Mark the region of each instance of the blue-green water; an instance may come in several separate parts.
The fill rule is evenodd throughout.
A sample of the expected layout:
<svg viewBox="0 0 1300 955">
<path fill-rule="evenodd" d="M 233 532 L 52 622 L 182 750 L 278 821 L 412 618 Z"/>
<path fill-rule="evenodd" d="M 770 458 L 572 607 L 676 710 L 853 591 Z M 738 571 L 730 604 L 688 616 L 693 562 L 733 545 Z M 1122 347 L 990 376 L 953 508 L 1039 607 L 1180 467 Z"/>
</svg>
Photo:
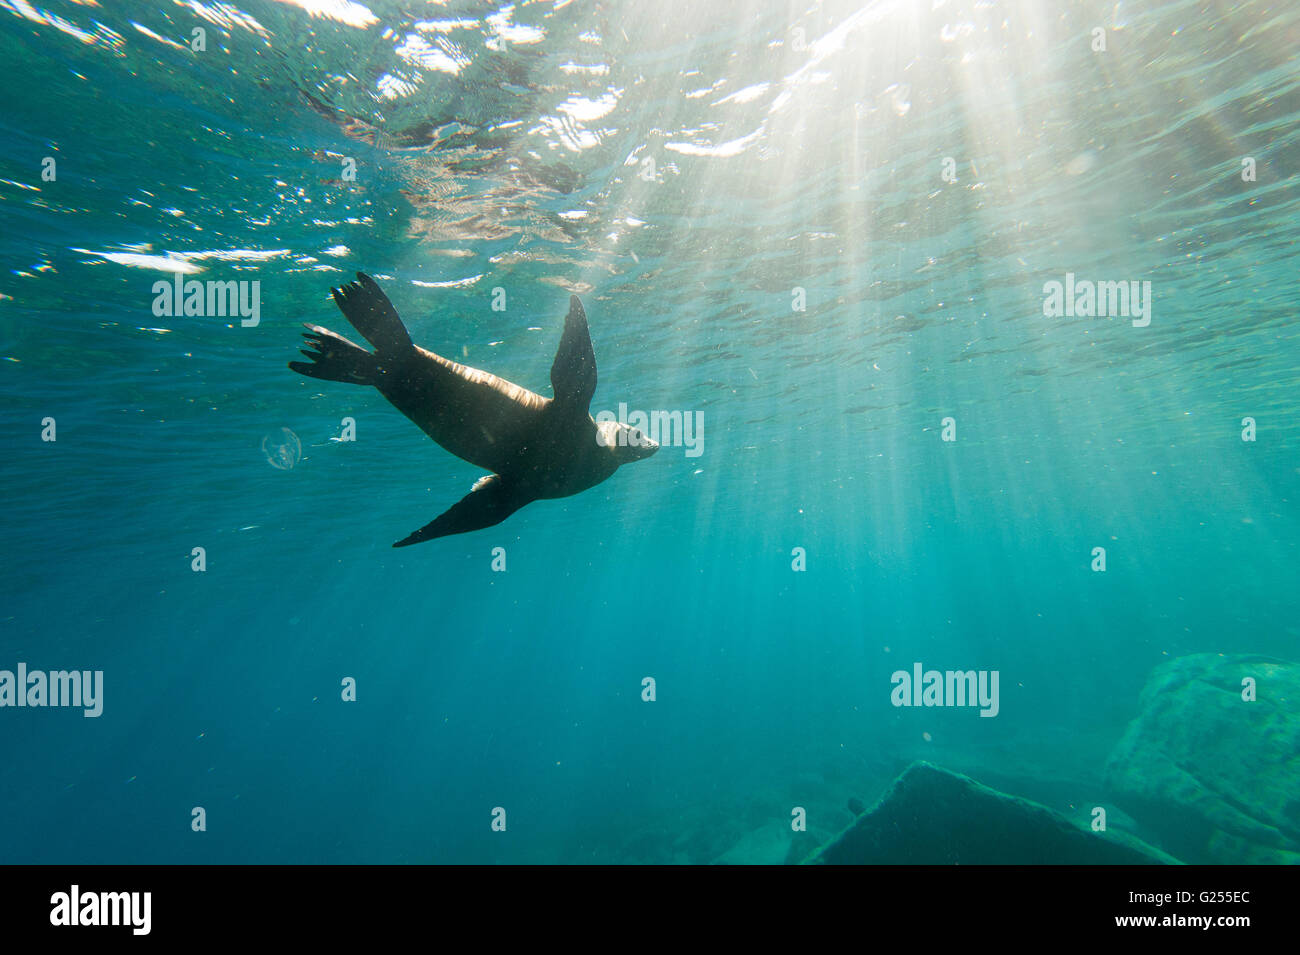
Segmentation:
<svg viewBox="0 0 1300 955">
<path fill-rule="evenodd" d="M 114 2 L 0 0 L 0 61 L 10 65 L 0 115 L 0 286 L 4 531 L 0 668 L 103 670 L 103 715 L 89 720 L 73 709 L 0 709 L 0 860 L 18 862 L 636 862 L 781 861 L 798 805 L 818 840 L 848 824 L 847 798 L 873 799 L 907 763 L 921 758 L 1001 783 L 1075 817 L 1107 798 L 1100 772 L 1153 666 L 1205 651 L 1297 658 L 1300 447 L 1295 309 L 1300 202 L 1300 9 L 1265 3 L 607 3 Z M 601 375 L 593 407 L 701 411 L 703 454 L 668 447 L 579 496 L 530 505 L 496 528 L 398 550 L 390 546 L 455 502 L 481 473 L 431 443 L 375 391 L 293 375 L 302 320 L 352 334 L 328 294 L 360 269 L 378 276 L 420 345 L 545 393 L 570 292 L 585 300 Z M 1000 712 L 891 706 L 890 674 L 913 665 L 1000 671 Z M 154 282 L 185 278 L 260 282 L 260 322 L 153 314 Z M 1044 316 L 1044 285 L 1069 273 L 1093 281 L 1151 281 L 1150 319 Z M 295 467 L 274 468 L 261 443 L 288 427 L 302 443 Z M 353 417 L 357 441 L 331 441 Z"/>
</svg>

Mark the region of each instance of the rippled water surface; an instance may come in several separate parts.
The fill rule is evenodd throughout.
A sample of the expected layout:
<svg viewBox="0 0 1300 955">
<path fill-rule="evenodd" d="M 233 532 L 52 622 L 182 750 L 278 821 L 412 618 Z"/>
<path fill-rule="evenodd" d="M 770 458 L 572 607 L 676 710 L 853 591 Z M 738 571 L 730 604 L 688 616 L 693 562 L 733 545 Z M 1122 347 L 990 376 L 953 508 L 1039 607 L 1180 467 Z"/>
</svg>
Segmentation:
<svg viewBox="0 0 1300 955">
<path fill-rule="evenodd" d="M 818 839 L 847 825 L 849 796 L 871 799 L 912 759 L 1024 784 L 1061 812 L 1105 798 L 1100 772 L 1153 665 L 1191 652 L 1297 654 L 1297 273 L 1300 220 L 1300 7 L 1274 3 L 730 2 L 127 2 L 0 0 L 0 323 L 5 531 L 0 667 L 103 669 L 104 715 L 0 708 L 0 800 L 5 861 L 780 862 L 757 833 L 805 805 Z M 593 407 L 700 411 L 701 454 L 670 446 L 580 496 L 531 505 L 496 528 L 394 551 L 390 546 L 462 496 L 481 472 L 438 448 L 372 390 L 293 375 L 303 320 L 351 333 L 328 293 L 360 270 L 378 277 L 420 345 L 545 393 L 570 293 L 585 301 L 601 375 Z M 890 673 L 913 664 L 1001 672 L 1000 714 L 890 706 Z M 1074 280 L 1150 282 L 1147 319 L 1044 315 L 1044 285 Z M 155 282 L 257 281 L 259 319 L 156 314 Z M 206 808 L 209 832 L 191 832 L 192 807 Z M 490 831 L 493 807 L 508 811 L 508 832 Z"/>
</svg>

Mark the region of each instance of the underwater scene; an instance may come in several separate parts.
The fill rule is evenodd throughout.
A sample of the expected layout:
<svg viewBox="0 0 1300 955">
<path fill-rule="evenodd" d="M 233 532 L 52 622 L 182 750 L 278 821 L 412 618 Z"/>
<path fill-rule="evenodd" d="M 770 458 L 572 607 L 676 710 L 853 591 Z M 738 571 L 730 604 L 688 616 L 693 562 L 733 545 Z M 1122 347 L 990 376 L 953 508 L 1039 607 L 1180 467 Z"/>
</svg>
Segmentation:
<svg viewBox="0 0 1300 955">
<path fill-rule="evenodd" d="M 1300 5 L 1249 0 L 692 0 L 0 0 L 0 336 L 4 566 L 0 608 L 0 860 L 6 863 L 889 864 L 1288 864 L 1300 862 L 1300 335 Z"/>
</svg>

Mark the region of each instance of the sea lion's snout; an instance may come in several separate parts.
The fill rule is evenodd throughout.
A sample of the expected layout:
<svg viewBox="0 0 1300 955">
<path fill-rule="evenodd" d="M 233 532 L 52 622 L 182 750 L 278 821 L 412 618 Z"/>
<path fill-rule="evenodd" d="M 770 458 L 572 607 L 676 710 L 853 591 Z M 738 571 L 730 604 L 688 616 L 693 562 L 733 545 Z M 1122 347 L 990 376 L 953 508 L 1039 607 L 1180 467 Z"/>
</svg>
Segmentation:
<svg viewBox="0 0 1300 955">
<path fill-rule="evenodd" d="M 614 453 L 620 464 L 628 463 L 649 457 L 659 450 L 660 444 L 640 429 L 618 422 L 608 421 L 598 425 L 598 441 L 601 445 L 614 449 Z"/>
<path fill-rule="evenodd" d="M 660 444 L 638 429 L 630 428 L 627 437 L 627 445 L 633 452 L 630 456 L 632 461 L 649 457 L 659 450 Z"/>
</svg>

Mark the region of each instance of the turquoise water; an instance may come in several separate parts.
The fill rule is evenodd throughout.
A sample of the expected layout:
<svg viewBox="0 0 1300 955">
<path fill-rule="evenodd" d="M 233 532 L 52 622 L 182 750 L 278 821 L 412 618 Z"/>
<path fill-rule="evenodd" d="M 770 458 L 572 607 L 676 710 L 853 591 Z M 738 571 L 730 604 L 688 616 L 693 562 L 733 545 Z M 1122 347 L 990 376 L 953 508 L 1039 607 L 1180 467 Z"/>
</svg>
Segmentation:
<svg viewBox="0 0 1300 955">
<path fill-rule="evenodd" d="M 106 3 L 0 0 L 0 60 L 11 65 L 0 115 L 0 326 L 5 532 L 0 668 L 103 670 L 103 715 L 88 720 L 72 709 L 0 709 L 0 858 L 13 862 L 781 862 L 793 806 L 806 807 L 813 843 L 849 824 L 848 798 L 871 801 L 906 764 L 925 758 L 1078 815 L 1106 797 L 1100 772 L 1155 664 L 1193 652 L 1297 655 L 1297 239 L 1300 235 L 1300 9 L 1263 3 L 461 3 Z M 439 449 L 373 390 L 294 376 L 302 320 L 352 334 L 328 294 L 360 269 L 378 277 L 420 345 L 544 393 L 570 293 L 585 301 L 601 375 L 593 407 L 701 411 L 702 455 L 669 446 L 577 497 L 532 504 L 495 528 L 395 551 L 390 546 L 459 499 L 482 472 Z M 891 706 L 891 673 L 914 664 L 1001 673 L 999 713 Z M 153 314 L 154 282 L 184 279 L 260 282 L 260 321 Z M 1151 282 L 1150 318 L 1044 316 L 1044 284 L 1066 278 Z M 277 457 L 285 428 L 302 448 Z M 331 441 L 353 417 L 357 441 Z"/>
</svg>

